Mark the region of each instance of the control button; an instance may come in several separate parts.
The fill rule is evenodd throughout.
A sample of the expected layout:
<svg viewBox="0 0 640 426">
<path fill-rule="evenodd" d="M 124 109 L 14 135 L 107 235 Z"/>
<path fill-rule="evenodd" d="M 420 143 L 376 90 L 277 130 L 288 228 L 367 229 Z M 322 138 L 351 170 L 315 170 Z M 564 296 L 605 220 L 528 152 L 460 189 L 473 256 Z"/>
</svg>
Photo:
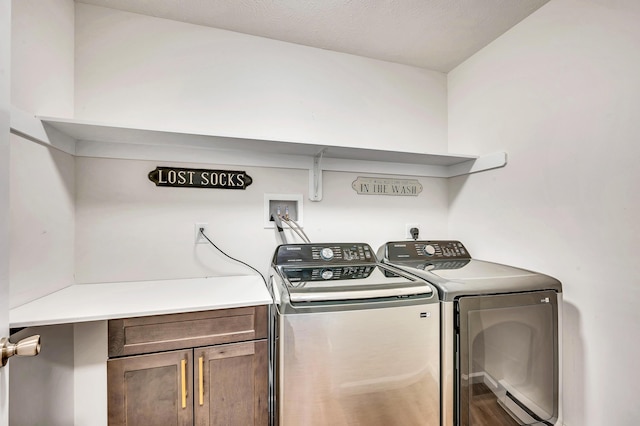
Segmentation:
<svg viewBox="0 0 640 426">
<path fill-rule="evenodd" d="M 334 255 L 334 253 L 332 249 L 330 248 L 323 248 L 320 253 L 321 257 L 325 260 L 329 260 L 333 259 Z"/>
<path fill-rule="evenodd" d="M 430 245 L 425 245 L 423 249 L 426 255 L 427 254 L 428 256 L 432 256 L 435 254 L 436 250 L 434 246 Z"/>
<path fill-rule="evenodd" d="M 322 278 L 326 280 L 330 280 L 334 275 L 333 271 L 331 270 L 325 269 L 327 270 L 323 270 L 321 274 Z"/>
</svg>

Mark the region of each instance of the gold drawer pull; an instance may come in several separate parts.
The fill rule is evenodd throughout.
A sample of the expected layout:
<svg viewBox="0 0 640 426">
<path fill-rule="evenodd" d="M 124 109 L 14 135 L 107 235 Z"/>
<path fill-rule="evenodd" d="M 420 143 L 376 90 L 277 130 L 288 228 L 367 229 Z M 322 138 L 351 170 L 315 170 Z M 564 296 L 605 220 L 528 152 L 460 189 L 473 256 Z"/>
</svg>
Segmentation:
<svg viewBox="0 0 640 426">
<path fill-rule="evenodd" d="M 199 404 L 200 406 L 204 405 L 204 398 L 203 367 L 203 363 L 204 359 L 201 355 L 199 358 Z"/>
<path fill-rule="evenodd" d="M 186 365 L 187 361 L 183 359 L 182 361 L 181 359 L 181 405 L 183 409 L 186 408 L 186 401 L 187 393 L 186 395 L 187 390 L 186 381 Z"/>
</svg>

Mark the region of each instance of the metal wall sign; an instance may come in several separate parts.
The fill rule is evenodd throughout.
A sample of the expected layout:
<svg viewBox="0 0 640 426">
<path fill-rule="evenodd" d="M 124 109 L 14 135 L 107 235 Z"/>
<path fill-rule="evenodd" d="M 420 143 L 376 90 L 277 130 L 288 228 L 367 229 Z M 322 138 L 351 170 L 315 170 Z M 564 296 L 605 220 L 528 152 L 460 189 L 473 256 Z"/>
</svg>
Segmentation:
<svg viewBox="0 0 640 426">
<path fill-rule="evenodd" d="M 158 186 L 173 187 L 206 188 L 231 189 L 244 189 L 252 183 L 252 178 L 244 171 L 222 170 L 196 169 L 165 167 L 157 167 L 149 173 L 148 178 Z"/>
<path fill-rule="evenodd" d="M 421 193 L 423 188 L 419 181 L 414 179 L 398 179 L 384 178 L 358 177 L 352 184 L 352 188 L 360 195 L 379 195 L 402 196 L 417 196 Z"/>
</svg>

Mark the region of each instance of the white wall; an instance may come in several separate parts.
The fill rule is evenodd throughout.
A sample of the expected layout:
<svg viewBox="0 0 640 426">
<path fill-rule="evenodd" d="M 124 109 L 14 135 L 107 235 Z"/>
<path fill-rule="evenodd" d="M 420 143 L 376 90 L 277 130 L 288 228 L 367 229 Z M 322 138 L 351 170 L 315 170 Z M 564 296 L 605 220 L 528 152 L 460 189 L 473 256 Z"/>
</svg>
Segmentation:
<svg viewBox="0 0 640 426">
<path fill-rule="evenodd" d="M 71 0 L 18 1 L 13 14 L 12 105 L 33 114 L 73 116 L 74 95 L 76 117 L 132 124 L 224 133 L 242 136 L 424 151 L 446 151 L 446 80 L 444 74 L 389 63 L 81 4 L 77 5 L 74 34 L 74 4 Z M 307 193 L 307 177 L 304 171 L 260 169 L 255 184 L 244 193 L 198 192 L 174 206 L 161 199 L 169 190 L 150 187 L 145 174 L 157 164 L 144 164 L 143 175 L 122 180 L 134 163 L 76 159 L 14 136 L 12 140 L 11 239 L 11 306 L 16 306 L 74 282 L 88 282 L 125 279 L 172 278 L 244 272 L 201 245 L 194 251 L 191 235 L 194 221 L 225 224 L 217 242 L 260 263 L 264 271 L 276 240 L 271 230 L 262 229 L 263 193 Z M 446 197 L 443 180 L 423 180 L 426 189 L 417 200 L 355 195 L 349 186 L 355 175 L 325 172 L 325 202 L 306 205 L 307 231 L 313 238 L 368 241 L 375 246 L 388 239 L 403 238 L 405 222 L 428 222 L 431 235 L 446 233 Z M 124 211 L 113 192 L 117 182 L 155 194 L 145 205 L 134 191 Z M 91 161 L 104 165 L 115 181 L 103 181 Z M 75 180 L 79 183 L 78 206 L 74 206 Z M 212 211 L 209 198 L 226 207 Z M 235 228 L 238 215 L 250 225 Z M 185 197 L 184 189 L 168 199 Z M 114 212 L 121 222 L 106 220 Z M 256 240 L 248 249 L 240 242 Z M 73 246 L 75 226 L 80 234 Z M 425 201 L 435 191 L 435 201 Z M 372 236 L 370 229 L 383 230 Z"/>
<path fill-rule="evenodd" d="M 424 152 L 446 152 L 446 76 L 442 73 L 200 26 L 134 14 L 83 4 L 76 4 L 76 41 L 75 118 L 145 127 L 160 128 L 250 138 Z"/>
<path fill-rule="evenodd" d="M 73 243 L 74 239 L 74 161 L 71 156 L 35 143 L 16 135 L 12 135 L 10 149 L 10 283 L 10 304 L 14 307 L 73 283 L 74 265 Z M 11 17 L 11 105 L 30 114 L 66 116 L 73 114 L 74 52 L 74 0 L 14 0 Z"/>
<path fill-rule="evenodd" d="M 14 107 L 34 114 L 52 116 L 70 116 L 73 112 L 74 74 L 73 70 L 74 56 L 74 0 L 13 0 L 12 5 L 11 102 Z"/>
<path fill-rule="evenodd" d="M 389 239 L 404 239 L 405 223 L 417 222 L 425 224 L 423 231 L 439 236 L 446 235 L 447 219 L 447 192 L 445 179 L 420 178 L 424 191 L 417 197 L 397 197 L 356 194 L 351 185 L 358 174 L 324 172 L 324 200 L 318 203 L 308 201 L 308 171 L 267 168 L 243 168 L 255 181 L 245 190 L 156 187 L 147 177 L 148 172 L 161 165 L 213 168 L 226 168 L 212 164 L 187 164 L 146 161 L 76 158 L 77 186 L 76 213 L 76 280 L 80 283 L 109 281 L 163 279 L 250 274 L 254 272 L 227 260 L 209 245 L 194 245 L 194 224 L 201 221 L 209 224 L 210 236 L 221 249 L 266 273 L 272 254 L 278 242 L 274 229 L 264 229 L 263 215 L 264 193 L 302 194 L 305 231 L 314 242 L 332 241 L 367 242 L 375 249 Z"/>
<path fill-rule="evenodd" d="M 509 163 L 506 168 L 450 180 L 449 236 L 465 241 L 474 256 L 523 266 L 557 276 L 564 284 L 564 402 L 566 426 L 635 425 L 640 415 L 636 398 L 640 391 L 640 373 L 636 367 L 639 345 L 635 338 L 640 321 L 637 249 L 640 245 L 640 200 L 638 193 L 640 178 L 640 119 L 640 14 L 620 0 L 611 9 L 588 1 L 553 0 L 449 74 L 449 127 L 450 149 L 455 152 L 508 151 Z"/>
<path fill-rule="evenodd" d="M 35 143 L 15 135 L 11 135 L 10 156 L 10 216 L 11 224 L 10 231 L 11 251 L 10 274 L 10 299 L 12 308 L 74 283 L 75 185 L 75 171 L 74 158 L 67 154 Z"/>
<path fill-rule="evenodd" d="M 10 425 L 32 425 L 65 426 L 74 425 L 74 360 L 73 353 L 74 325 L 69 324 L 52 326 L 27 328 L 13 335 L 14 342 L 37 333 L 41 336 L 41 353 L 35 357 L 14 357 L 11 362 Z"/>
<path fill-rule="evenodd" d="M 441 73 L 230 32 L 77 3 L 76 13 L 75 118 L 145 127 L 180 130 L 252 138 L 428 152 L 446 152 L 446 76 Z M 107 281 L 176 278 L 252 273 L 242 266 L 234 265 L 208 245 L 193 245 L 195 222 L 209 222 L 213 239 L 220 247 L 265 272 L 277 241 L 274 229 L 263 229 L 264 193 L 303 194 L 305 230 L 314 241 L 367 241 L 375 248 L 388 239 L 403 239 L 407 222 L 419 222 L 429 226 L 423 232 L 445 236 L 447 205 L 446 182 L 438 179 L 421 179 L 425 191 L 417 198 L 373 196 L 358 196 L 350 187 L 357 174 L 324 172 L 324 200 L 316 204 L 308 201 L 308 171 L 253 167 L 247 170 L 255 182 L 245 191 L 156 188 L 145 176 L 158 165 L 177 165 L 173 163 L 77 158 L 76 251 L 76 281 L 81 283 Z M 190 165 L 191 167 L 230 168 L 213 164 Z"/>
<path fill-rule="evenodd" d="M 8 188 L 7 201 L 9 220 L 8 238 L 0 240 L 9 242 L 9 304 L 13 307 L 42 296 L 72 283 L 74 278 L 74 161 L 71 156 L 35 143 L 7 131 L 8 151 L 0 156 L 3 161 L 7 160 Z M 74 0 L 14 0 L 12 5 L 11 26 L 11 105 L 30 114 L 65 116 L 73 114 Z M 38 357 L 21 359 L 17 357 L 11 361 L 10 425 L 32 424 L 65 425 L 73 424 L 73 326 L 58 326 L 24 330 L 21 334 L 11 336 L 15 341 L 30 332 L 42 333 L 42 351 Z"/>
</svg>

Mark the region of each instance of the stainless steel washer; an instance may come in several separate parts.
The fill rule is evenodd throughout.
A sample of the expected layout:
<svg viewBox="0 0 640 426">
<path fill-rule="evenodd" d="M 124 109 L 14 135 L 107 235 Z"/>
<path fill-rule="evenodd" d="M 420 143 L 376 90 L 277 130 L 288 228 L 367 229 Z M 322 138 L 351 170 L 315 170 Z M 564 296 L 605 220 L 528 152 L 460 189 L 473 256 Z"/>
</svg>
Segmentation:
<svg viewBox="0 0 640 426">
<path fill-rule="evenodd" d="M 441 302 L 442 367 L 442 426 L 472 426 L 489 424 L 493 426 L 530 425 L 553 425 L 560 421 L 559 320 L 561 313 L 562 287 L 559 281 L 549 276 L 509 266 L 472 259 L 464 245 L 458 241 L 404 241 L 387 243 L 378 250 L 378 257 L 382 262 L 430 282 L 437 288 Z"/>
<path fill-rule="evenodd" d="M 362 425 L 371 426 L 406 425 L 440 425 L 440 331 L 438 298 L 435 289 L 423 280 L 378 264 L 374 252 L 367 244 L 330 244 L 293 244 L 279 246 L 274 255 L 269 279 L 275 302 L 272 308 L 271 323 L 272 345 L 271 358 L 272 419 L 274 424 L 292 426 Z"/>
</svg>

